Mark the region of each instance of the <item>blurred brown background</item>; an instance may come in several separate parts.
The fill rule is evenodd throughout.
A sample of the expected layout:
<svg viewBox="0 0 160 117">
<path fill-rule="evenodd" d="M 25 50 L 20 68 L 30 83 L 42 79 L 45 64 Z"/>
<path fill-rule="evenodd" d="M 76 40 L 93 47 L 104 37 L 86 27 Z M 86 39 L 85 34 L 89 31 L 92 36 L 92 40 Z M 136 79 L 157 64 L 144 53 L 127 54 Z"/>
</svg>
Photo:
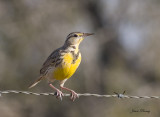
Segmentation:
<svg viewBox="0 0 160 117">
<path fill-rule="evenodd" d="M 28 90 L 28 86 L 37 78 L 42 64 L 51 52 L 63 44 L 67 35 L 71 32 L 79 31 L 84 32 L 93 32 L 95 35 L 84 40 L 80 46 L 82 54 L 82 63 L 72 78 L 64 85 L 80 93 L 84 93 L 113 94 L 113 92 L 118 92 L 120 93 L 126 90 L 126 94 L 131 95 L 160 95 L 160 21 L 160 0 L 18 0 L 0 0 L 0 90 Z M 51 96 L 38 96 L 9 94 L 7 95 L 3 95 L 0 99 L 0 116 L 3 117 L 83 117 L 113 117 L 117 116 L 126 117 L 144 117 L 149 116 L 156 117 L 160 117 L 160 104 L 159 100 L 153 99 L 128 99 L 106 98 L 84 97 L 79 98 L 75 102 L 71 102 L 68 97 L 64 97 L 62 102 Z M 44 80 L 37 86 L 30 90 L 36 92 L 53 92 Z M 150 113 L 129 113 L 134 109 L 141 109 L 150 110 Z"/>
</svg>

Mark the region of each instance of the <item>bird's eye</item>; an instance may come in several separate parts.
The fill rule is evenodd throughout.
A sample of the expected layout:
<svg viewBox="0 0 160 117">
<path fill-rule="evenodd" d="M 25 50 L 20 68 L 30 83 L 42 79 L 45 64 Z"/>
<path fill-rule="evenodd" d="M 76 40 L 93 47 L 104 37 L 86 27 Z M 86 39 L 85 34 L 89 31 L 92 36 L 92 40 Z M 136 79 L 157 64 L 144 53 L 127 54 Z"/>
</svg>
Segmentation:
<svg viewBox="0 0 160 117">
<path fill-rule="evenodd" d="M 77 37 L 79 36 L 75 34 L 72 36 Z"/>
</svg>

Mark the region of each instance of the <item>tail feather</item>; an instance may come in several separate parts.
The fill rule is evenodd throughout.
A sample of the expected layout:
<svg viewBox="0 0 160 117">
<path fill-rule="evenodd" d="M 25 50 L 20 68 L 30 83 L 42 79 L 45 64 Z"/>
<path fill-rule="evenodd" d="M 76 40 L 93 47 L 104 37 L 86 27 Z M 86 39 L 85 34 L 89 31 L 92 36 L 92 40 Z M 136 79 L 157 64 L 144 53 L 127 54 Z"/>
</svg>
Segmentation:
<svg viewBox="0 0 160 117">
<path fill-rule="evenodd" d="M 37 85 L 37 84 L 45 77 L 41 76 L 30 86 L 29 85 L 29 89 Z"/>
</svg>

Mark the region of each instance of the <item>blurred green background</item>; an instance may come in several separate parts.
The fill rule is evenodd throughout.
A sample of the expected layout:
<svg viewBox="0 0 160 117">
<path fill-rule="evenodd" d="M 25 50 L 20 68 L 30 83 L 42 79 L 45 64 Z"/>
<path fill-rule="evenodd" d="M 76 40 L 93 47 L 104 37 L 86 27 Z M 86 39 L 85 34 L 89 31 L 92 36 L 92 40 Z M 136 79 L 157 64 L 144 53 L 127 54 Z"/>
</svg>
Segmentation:
<svg viewBox="0 0 160 117">
<path fill-rule="evenodd" d="M 66 37 L 70 32 L 75 32 L 75 31 L 96 33 L 95 35 L 87 38 L 81 43 L 80 48 L 82 55 L 82 62 L 76 73 L 66 82 L 65 86 L 75 90 L 76 92 L 83 93 L 113 94 L 113 92 L 117 92 L 122 93 L 125 89 L 127 95 L 160 95 L 160 21 L 160 0 L 0 0 L 0 90 L 28 90 L 28 86 L 38 77 L 40 68 L 45 60 L 53 50 L 63 45 Z M 81 97 L 74 102 L 71 102 L 68 97 L 64 97 L 62 102 L 51 96 L 38 96 L 9 94 L 7 95 L 3 95 L 0 99 L 0 117 L 83 117 L 113 117 L 117 116 L 124 117 L 145 117 L 149 116 L 156 117 L 160 117 L 160 104 L 159 100 L 153 99 L 127 99 L 107 98 L 85 97 Z M 47 84 L 45 80 L 29 91 L 40 92 L 54 92 Z M 136 110 L 141 109 L 150 110 L 150 113 L 129 113 L 134 109 Z"/>
</svg>

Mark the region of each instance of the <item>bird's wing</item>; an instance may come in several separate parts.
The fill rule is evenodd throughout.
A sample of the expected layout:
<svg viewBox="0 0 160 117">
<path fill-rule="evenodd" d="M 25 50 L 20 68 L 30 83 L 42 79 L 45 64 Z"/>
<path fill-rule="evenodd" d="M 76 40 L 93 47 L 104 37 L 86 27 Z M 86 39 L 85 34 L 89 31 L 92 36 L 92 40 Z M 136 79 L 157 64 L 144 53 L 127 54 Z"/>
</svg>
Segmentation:
<svg viewBox="0 0 160 117">
<path fill-rule="evenodd" d="M 61 52 L 62 50 L 63 49 L 59 48 L 57 49 L 51 53 L 51 54 L 47 59 L 42 66 L 41 71 L 40 69 L 40 74 L 44 74 L 49 67 L 55 67 L 62 62 L 61 56 Z"/>
</svg>

